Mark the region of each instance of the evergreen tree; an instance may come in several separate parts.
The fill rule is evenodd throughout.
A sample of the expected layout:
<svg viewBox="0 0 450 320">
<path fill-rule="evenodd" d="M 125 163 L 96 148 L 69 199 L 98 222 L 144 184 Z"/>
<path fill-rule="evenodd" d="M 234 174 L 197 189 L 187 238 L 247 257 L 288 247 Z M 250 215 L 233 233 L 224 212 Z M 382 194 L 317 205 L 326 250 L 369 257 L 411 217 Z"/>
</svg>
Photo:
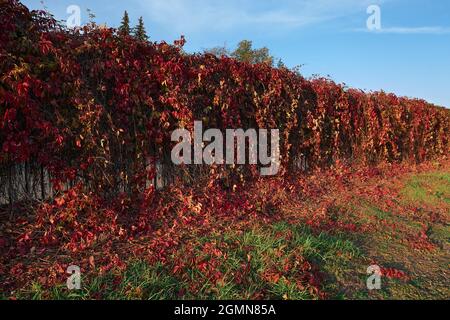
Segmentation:
<svg viewBox="0 0 450 320">
<path fill-rule="evenodd" d="M 125 11 L 122 19 L 121 26 L 119 28 L 119 32 L 124 34 L 129 35 L 130 34 L 129 17 L 127 11 Z"/>
<path fill-rule="evenodd" d="M 138 40 L 143 41 L 147 41 L 148 39 L 144 25 L 144 22 L 142 17 L 140 17 L 137 25 L 134 31 L 134 35 Z"/>
</svg>

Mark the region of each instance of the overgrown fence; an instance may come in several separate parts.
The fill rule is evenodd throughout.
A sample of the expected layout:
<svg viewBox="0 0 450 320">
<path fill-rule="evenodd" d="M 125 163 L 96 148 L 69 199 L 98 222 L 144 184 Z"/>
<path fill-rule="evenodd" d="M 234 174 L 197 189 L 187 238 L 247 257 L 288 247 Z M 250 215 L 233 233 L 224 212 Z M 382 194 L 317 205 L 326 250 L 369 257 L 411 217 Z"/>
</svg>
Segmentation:
<svg viewBox="0 0 450 320">
<path fill-rule="evenodd" d="M 369 93 L 347 88 L 326 79 L 307 80 L 297 73 L 284 68 L 274 68 L 265 64 L 250 65 L 227 57 L 186 53 L 182 51 L 183 37 L 173 45 L 140 41 L 111 29 L 87 26 L 79 30 L 67 30 L 43 12 L 31 12 L 17 1 L 7 0 L 0 3 L 0 148 L 0 202 L 12 203 L 25 199 L 44 199 L 80 183 L 85 189 L 111 198 L 121 193 L 137 194 L 173 183 L 189 184 L 218 182 L 226 187 L 255 176 L 258 166 L 174 166 L 170 160 L 172 130 L 186 128 L 192 131 L 195 120 L 202 121 L 205 129 L 280 129 L 281 176 L 316 167 L 327 167 L 339 160 L 370 165 L 384 161 L 421 161 L 449 154 L 450 111 L 420 100 L 397 97 L 383 92 Z"/>
</svg>

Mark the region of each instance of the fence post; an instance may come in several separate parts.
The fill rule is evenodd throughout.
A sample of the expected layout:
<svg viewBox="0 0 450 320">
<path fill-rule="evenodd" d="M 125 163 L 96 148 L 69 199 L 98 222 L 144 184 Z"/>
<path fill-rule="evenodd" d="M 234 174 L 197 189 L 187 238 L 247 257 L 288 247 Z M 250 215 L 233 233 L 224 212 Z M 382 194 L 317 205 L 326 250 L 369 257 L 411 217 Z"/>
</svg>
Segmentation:
<svg viewBox="0 0 450 320">
<path fill-rule="evenodd" d="M 30 163 L 26 162 L 24 164 L 24 170 L 25 186 L 25 190 L 28 198 L 29 196 L 30 198 L 30 191 L 29 174 L 29 164 Z"/>
<path fill-rule="evenodd" d="M 43 202 L 45 199 L 45 185 L 44 168 L 42 164 L 40 169 L 41 183 L 41 195 Z"/>
<path fill-rule="evenodd" d="M 12 163 L 10 163 L 8 173 L 8 194 L 10 217 L 9 215 L 10 220 L 12 219 L 13 215 L 13 192 L 12 187 L 13 189 L 12 182 Z"/>
</svg>

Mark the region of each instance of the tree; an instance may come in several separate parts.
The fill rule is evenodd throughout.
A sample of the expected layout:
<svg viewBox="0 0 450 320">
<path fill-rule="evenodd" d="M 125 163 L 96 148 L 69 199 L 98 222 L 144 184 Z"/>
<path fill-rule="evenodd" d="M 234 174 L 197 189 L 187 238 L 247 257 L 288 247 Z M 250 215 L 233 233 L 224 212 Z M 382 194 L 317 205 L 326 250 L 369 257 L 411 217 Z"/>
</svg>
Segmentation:
<svg viewBox="0 0 450 320">
<path fill-rule="evenodd" d="M 134 30 L 134 35 L 138 40 L 143 41 L 148 41 L 148 36 L 147 36 L 144 24 L 143 18 L 141 17 L 140 17 L 137 25 Z"/>
<path fill-rule="evenodd" d="M 88 8 L 87 10 L 86 8 L 86 10 L 88 14 L 89 22 L 92 26 L 93 25 L 95 24 L 95 20 L 94 22 L 96 16 L 92 10 Z"/>
<path fill-rule="evenodd" d="M 269 49 L 266 47 L 262 47 L 264 48 L 258 49 L 253 51 L 253 63 L 266 63 L 270 65 L 273 65 L 274 63 L 274 59 L 270 54 Z"/>
<path fill-rule="evenodd" d="M 129 21 L 130 23 L 129 17 L 127 11 L 125 11 L 122 20 L 121 24 L 119 28 L 119 32 L 123 34 L 129 35 L 130 34 L 130 30 Z"/>
<path fill-rule="evenodd" d="M 204 50 L 204 53 L 209 54 L 211 54 L 217 57 L 230 56 L 230 52 L 226 47 L 225 45 L 223 46 L 219 46 Z"/>
<path fill-rule="evenodd" d="M 239 42 L 238 46 L 232 54 L 232 57 L 242 62 L 253 63 L 253 56 L 252 41 L 246 40 L 242 40 L 244 41 Z"/>
<path fill-rule="evenodd" d="M 270 55 L 269 48 L 265 47 L 258 49 L 252 49 L 252 41 L 246 40 L 242 40 L 238 45 L 235 51 L 230 55 L 234 58 L 242 62 L 246 62 L 252 64 L 262 63 L 266 63 L 273 66 L 274 58 Z"/>
<path fill-rule="evenodd" d="M 282 69 L 287 69 L 287 67 L 284 63 L 281 58 L 279 60 L 278 58 L 277 67 L 277 68 Z"/>
</svg>

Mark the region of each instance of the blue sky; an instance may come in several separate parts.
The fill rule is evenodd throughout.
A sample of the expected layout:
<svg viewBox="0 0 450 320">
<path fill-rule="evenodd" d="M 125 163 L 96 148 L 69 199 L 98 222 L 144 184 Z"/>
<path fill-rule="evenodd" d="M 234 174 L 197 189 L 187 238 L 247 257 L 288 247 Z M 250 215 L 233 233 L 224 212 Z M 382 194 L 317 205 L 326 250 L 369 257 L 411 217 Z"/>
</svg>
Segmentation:
<svg viewBox="0 0 450 320">
<path fill-rule="evenodd" d="M 148 33 L 152 40 L 171 42 L 183 34 L 187 38 L 186 50 L 192 52 L 226 44 L 231 49 L 242 39 L 253 40 L 255 47 L 267 46 L 276 58 L 281 58 L 287 66 L 303 65 L 302 72 L 305 76 L 317 75 L 328 76 L 338 82 L 345 83 L 349 86 L 369 90 L 383 90 L 405 96 L 422 98 L 437 104 L 450 107 L 450 1 L 446 0 L 223 0 L 95 0 L 44 0 L 45 6 L 59 19 L 65 19 L 70 15 L 65 12 L 69 5 L 77 5 L 81 8 L 82 24 L 88 20 L 86 9 L 90 9 L 96 14 L 96 23 L 104 23 L 117 28 L 125 9 L 129 12 L 131 23 L 135 25 L 139 16 L 143 16 Z M 371 32 L 365 27 L 369 15 L 366 11 L 368 6 L 375 4 L 381 8 L 382 31 Z M 39 0 L 24 0 L 23 3 L 32 9 L 43 9 Z"/>
</svg>

